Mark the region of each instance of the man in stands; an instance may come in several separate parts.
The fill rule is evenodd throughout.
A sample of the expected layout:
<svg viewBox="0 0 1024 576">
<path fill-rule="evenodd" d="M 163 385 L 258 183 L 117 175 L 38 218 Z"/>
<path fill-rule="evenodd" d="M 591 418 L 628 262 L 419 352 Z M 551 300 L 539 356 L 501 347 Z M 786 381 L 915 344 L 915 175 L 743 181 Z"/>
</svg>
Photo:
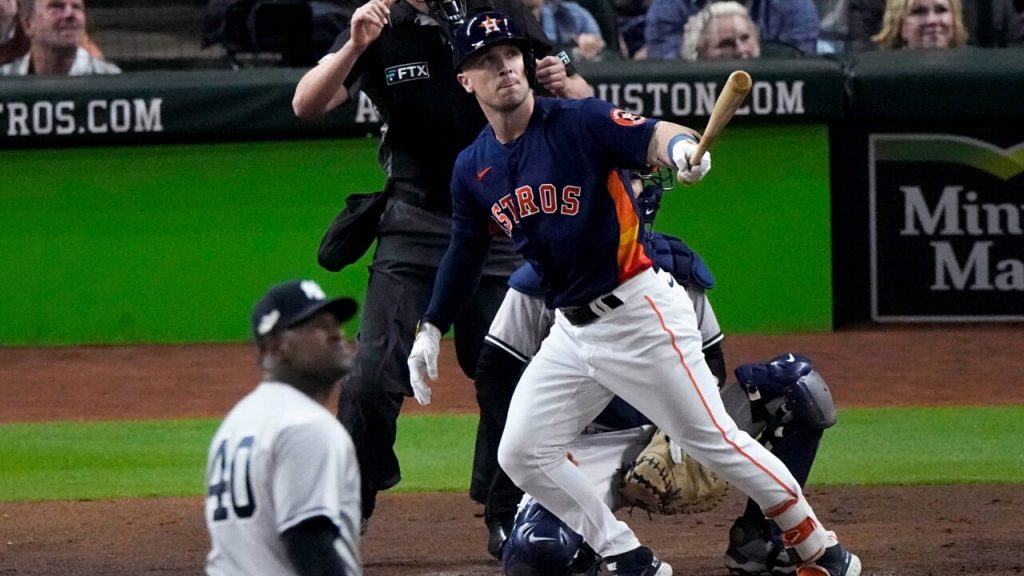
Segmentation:
<svg viewBox="0 0 1024 576">
<path fill-rule="evenodd" d="M 20 18 L 25 31 L 30 40 L 30 49 L 25 55 L 0 67 L 0 76 L 51 75 L 73 76 L 99 74 L 117 74 L 122 71 L 115 65 L 93 55 L 82 46 L 86 28 L 86 14 L 83 0 L 21 0 Z"/>
</svg>

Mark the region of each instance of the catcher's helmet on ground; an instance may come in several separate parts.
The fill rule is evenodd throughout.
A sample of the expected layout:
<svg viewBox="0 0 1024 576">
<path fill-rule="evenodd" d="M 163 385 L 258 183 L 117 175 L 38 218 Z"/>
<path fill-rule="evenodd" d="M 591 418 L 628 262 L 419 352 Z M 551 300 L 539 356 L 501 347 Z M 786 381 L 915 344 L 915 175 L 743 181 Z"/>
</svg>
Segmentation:
<svg viewBox="0 0 1024 576">
<path fill-rule="evenodd" d="M 481 50 L 499 43 L 507 43 L 515 45 L 523 52 L 524 62 L 531 63 L 533 59 L 530 41 L 521 34 L 518 27 L 505 15 L 499 12 L 488 11 L 480 13 L 471 17 L 461 26 L 457 29 L 454 38 L 453 53 L 454 63 L 456 71 L 460 71 L 466 59 Z"/>
</svg>

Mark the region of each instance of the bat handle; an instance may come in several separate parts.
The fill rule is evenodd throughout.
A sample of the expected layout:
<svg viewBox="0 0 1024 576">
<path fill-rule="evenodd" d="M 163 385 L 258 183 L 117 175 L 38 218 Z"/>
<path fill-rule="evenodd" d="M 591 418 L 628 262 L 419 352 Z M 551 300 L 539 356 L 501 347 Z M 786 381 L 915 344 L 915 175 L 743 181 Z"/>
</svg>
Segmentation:
<svg viewBox="0 0 1024 576">
<path fill-rule="evenodd" d="M 700 164 L 702 157 L 707 150 L 708 146 L 706 140 L 702 138 L 697 144 L 688 160 L 690 166 L 695 166 Z"/>
</svg>

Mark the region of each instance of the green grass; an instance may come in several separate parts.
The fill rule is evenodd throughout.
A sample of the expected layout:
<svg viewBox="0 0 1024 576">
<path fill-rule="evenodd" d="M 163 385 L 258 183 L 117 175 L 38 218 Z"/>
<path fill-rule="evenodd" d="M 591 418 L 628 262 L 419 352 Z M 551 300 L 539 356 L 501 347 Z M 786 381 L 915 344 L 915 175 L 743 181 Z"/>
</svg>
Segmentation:
<svg viewBox="0 0 1024 576">
<path fill-rule="evenodd" d="M 889 484 L 1024 483 L 1024 445 L 1020 441 L 1021 423 L 1024 416 L 1024 406 L 1001 407 L 849 409 L 841 411 L 837 426 L 826 433 L 809 482 L 821 485 L 852 484 L 874 485 Z"/>
<path fill-rule="evenodd" d="M 206 449 L 217 424 L 211 420 L 174 420 L 166 421 L 24 424 L 0 426 L 0 499 L 9 501 L 51 499 L 92 499 L 131 496 L 182 496 L 202 493 Z"/>
<path fill-rule="evenodd" d="M 0 426 L 0 501 L 202 495 L 206 448 L 219 421 L 207 419 L 186 420 L 77 423 L 16 424 Z M 840 412 L 838 426 L 827 432 L 810 483 L 817 485 L 944 484 L 967 483 L 1024 483 L 1024 445 L 1019 440 L 1020 422 L 1024 420 L 1024 406 L 972 408 L 925 408 L 847 409 Z M 395 491 L 462 491 L 468 489 L 476 422 L 475 416 L 402 416 L 399 425 L 398 451 L 405 478 Z"/>
</svg>

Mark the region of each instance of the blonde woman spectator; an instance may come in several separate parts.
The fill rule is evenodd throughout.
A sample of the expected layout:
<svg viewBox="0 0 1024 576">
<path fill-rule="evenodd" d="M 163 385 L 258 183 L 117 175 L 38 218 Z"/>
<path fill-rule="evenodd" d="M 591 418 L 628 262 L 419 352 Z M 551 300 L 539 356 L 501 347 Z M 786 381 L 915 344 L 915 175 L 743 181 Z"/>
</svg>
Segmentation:
<svg viewBox="0 0 1024 576">
<path fill-rule="evenodd" d="M 881 49 L 905 49 L 958 48 L 967 44 L 967 34 L 964 22 L 961 0 L 887 0 L 881 32 L 871 38 Z"/>
<path fill-rule="evenodd" d="M 791 56 L 812 55 L 817 54 L 817 45 L 820 34 L 820 18 L 813 0 L 742 0 L 742 4 L 748 9 L 750 17 L 757 25 L 762 48 L 776 47 L 779 56 L 788 52 Z M 685 23 L 711 2 L 707 0 L 652 0 L 646 15 L 644 33 L 648 58 L 654 60 L 672 60 L 680 57 Z"/>
<path fill-rule="evenodd" d="M 86 20 L 84 0 L 21 0 L 20 21 L 30 41 L 30 47 L 27 54 L 0 67 L 0 76 L 49 75 L 69 76 L 103 74 L 117 74 L 122 72 L 117 66 L 102 59 L 83 46 L 91 45 L 85 34 Z"/>
<path fill-rule="evenodd" d="M 761 55 L 758 29 L 744 5 L 734 1 L 710 3 L 694 16 L 687 21 L 683 37 L 682 58 L 689 61 L 698 60 L 741 59 L 757 58 Z"/>
<path fill-rule="evenodd" d="M 963 21 L 970 44 L 986 47 L 993 46 L 1017 46 L 1024 43 L 1024 0 L 988 0 L 988 3 L 973 1 L 962 4 Z M 868 50 L 877 47 L 870 38 L 881 30 L 883 18 L 886 8 L 886 0 L 845 0 L 849 2 L 848 21 L 849 40 L 856 51 Z"/>
</svg>

